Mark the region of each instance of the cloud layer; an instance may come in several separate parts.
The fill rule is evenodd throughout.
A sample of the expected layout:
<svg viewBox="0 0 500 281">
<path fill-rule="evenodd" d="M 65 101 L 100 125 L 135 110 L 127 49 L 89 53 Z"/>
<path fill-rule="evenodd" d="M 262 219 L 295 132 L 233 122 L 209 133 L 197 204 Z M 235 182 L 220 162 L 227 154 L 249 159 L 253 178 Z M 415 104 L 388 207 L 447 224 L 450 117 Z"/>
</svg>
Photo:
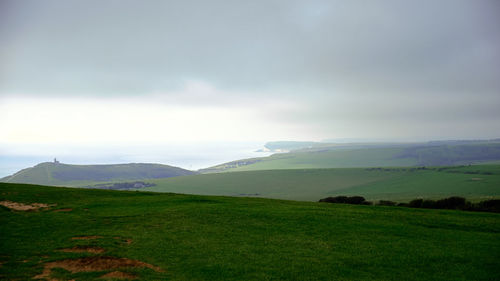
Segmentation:
<svg viewBox="0 0 500 281">
<path fill-rule="evenodd" d="M 237 139 L 252 136 L 256 139 L 287 138 L 316 139 L 336 137 L 390 137 L 467 138 L 495 137 L 500 128 L 500 13 L 499 1 L 369 1 L 54 1 L 2 1 L 0 5 L 0 103 L 23 111 L 25 115 L 12 118 L 0 114 L 0 126 L 11 128 L 12 142 L 23 134 L 40 135 L 27 121 L 39 115 L 27 102 L 44 103 L 46 109 L 55 110 L 55 99 L 72 114 L 79 104 L 112 106 L 118 111 L 135 111 L 138 119 L 146 123 L 175 118 L 187 120 L 188 127 L 209 139 Z M 109 140 L 114 139 L 100 120 L 89 118 L 82 122 L 88 127 L 98 127 Z M 179 139 L 194 137 L 177 128 L 170 132 Z M 117 114 L 104 114 L 100 117 L 113 123 Z M 240 130 L 227 130 L 234 128 L 248 128 L 246 135 Z M 209 131 L 203 130 L 209 122 L 214 127 Z M 151 128 L 144 132 L 154 133 L 156 125 Z M 235 118 L 240 113 L 246 118 Z"/>
</svg>

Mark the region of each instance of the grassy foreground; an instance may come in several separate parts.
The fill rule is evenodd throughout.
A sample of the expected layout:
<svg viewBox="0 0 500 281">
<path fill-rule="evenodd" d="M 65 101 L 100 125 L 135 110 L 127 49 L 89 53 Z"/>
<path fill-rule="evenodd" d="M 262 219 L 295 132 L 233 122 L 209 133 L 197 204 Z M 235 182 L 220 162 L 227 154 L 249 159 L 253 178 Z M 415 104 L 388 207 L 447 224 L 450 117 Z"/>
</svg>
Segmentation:
<svg viewBox="0 0 500 281">
<path fill-rule="evenodd" d="M 129 267 L 119 270 L 145 280 L 498 280 L 500 276 L 500 214 L 441 210 L 429 210 L 393 207 L 363 206 L 287 201 L 253 198 L 214 197 L 157 193 L 72 189 L 14 184 L 0 184 L 0 201 L 58 204 L 38 211 L 14 211 L 0 206 L 0 279 L 26 280 L 42 273 L 46 267 L 62 260 L 69 261 L 83 257 L 104 256 L 130 259 L 147 263 L 154 267 Z M 50 276 L 61 280 L 92 280 L 117 269 L 75 272 L 53 267 Z M 103 253 L 68 253 L 59 250 L 76 246 L 92 246 L 106 251 Z M 99 236 L 88 240 L 72 240 L 82 236 Z"/>
</svg>

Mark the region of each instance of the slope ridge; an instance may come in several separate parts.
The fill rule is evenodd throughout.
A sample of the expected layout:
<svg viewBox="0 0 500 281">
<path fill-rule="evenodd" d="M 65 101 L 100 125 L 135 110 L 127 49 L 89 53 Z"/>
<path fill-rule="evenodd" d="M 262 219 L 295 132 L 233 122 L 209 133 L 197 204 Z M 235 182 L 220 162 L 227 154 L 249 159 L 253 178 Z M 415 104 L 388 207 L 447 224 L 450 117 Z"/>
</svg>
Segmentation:
<svg viewBox="0 0 500 281">
<path fill-rule="evenodd" d="M 56 185 L 77 186 L 89 183 L 131 180 L 139 180 L 155 178 L 164 178 L 196 174 L 195 172 L 172 166 L 159 164 L 143 163 L 115 164 L 91 165 L 76 165 L 48 162 L 44 162 L 33 167 L 24 169 L 10 176 L 4 177 L 0 181 L 12 183 L 24 183 L 50 185 Z"/>
</svg>

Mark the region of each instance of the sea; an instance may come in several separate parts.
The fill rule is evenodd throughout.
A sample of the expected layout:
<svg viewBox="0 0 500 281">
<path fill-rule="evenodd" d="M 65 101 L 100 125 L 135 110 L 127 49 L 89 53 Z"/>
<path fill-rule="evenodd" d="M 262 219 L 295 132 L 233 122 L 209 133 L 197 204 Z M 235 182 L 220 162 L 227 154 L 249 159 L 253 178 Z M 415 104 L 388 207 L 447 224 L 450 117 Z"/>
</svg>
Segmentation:
<svg viewBox="0 0 500 281">
<path fill-rule="evenodd" d="M 109 164 L 132 163 L 155 163 L 175 166 L 194 171 L 231 161 L 240 159 L 270 156 L 271 152 L 258 151 L 264 147 L 265 142 L 177 142 L 175 143 L 133 144 L 81 144 L 77 145 L 55 144 L 0 144 L 0 178 L 14 173 L 22 169 L 34 166 L 39 163 L 57 161 L 67 164 Z"/>
</svg>

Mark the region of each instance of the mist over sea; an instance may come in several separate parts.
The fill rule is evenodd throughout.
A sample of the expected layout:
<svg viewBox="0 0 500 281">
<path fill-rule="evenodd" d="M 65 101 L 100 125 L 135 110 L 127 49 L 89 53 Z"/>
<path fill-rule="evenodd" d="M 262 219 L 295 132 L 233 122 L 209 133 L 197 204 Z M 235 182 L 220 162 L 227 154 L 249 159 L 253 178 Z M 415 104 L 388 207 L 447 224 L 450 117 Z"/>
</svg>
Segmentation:
<svg viewBox="0 0 500 281">
<path fill-rule="evenodd" d="M 54 144 L 36 145 L 0 145 L 0 177 L 10 175 L 22 169 L 30 167 L 42 162 L 51 162 L 55 158 L 62 163 L 69 164 L 109 164 L 132 163 L 156 163 L 177 166 L 185 169 L 196 170 L 239 159 L 267 156 L 273 154 L 268 152 L 255 152 L 264 146 L 265 142 L 207 142 L 199 143 L 194 142 L 190 143 L 146 144 L 139 144 L 127 145 L 123 144 L 89 145 L 58 145 Z"/>
</svg>

